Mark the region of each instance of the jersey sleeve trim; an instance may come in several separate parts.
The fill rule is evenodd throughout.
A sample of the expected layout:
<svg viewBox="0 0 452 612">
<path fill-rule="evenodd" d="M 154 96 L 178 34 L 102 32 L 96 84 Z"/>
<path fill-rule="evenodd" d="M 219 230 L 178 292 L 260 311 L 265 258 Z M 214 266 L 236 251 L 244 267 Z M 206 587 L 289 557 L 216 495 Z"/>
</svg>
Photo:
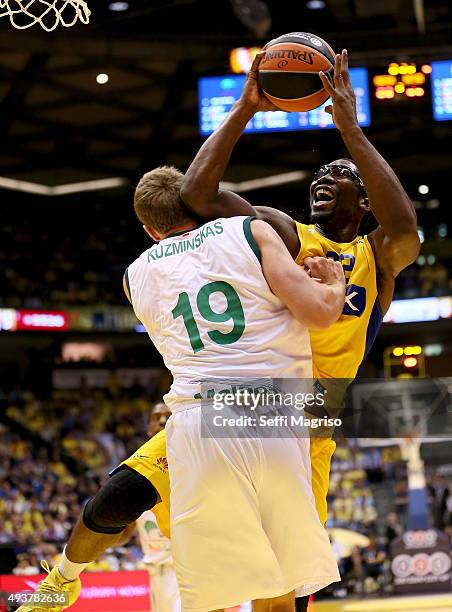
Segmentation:
<svg viewBox="0 0 452 612">
<path fill-rule="evenodd" d="M 296 227 L 297 232 L 300 244 L 300 249 L 295 259 L 295 263 L 301 264 L 303 259 L 304 259 L 305 254 L 303 251 L 303 235 L 302 226 L 304 225 L 297 221 L 295 221 Z"/>
<path fill-rule="evenodd" d="M 252 233 L 251 228 L 251 221 L 257 218 L 253 216 L 249 216 L 244 219 L 243 224 L 243 229 L 245 237 L 250 247 L 254 253 L 260 264 L 261 262 L 261 254 L 260 249 Z"/>
<path fill-rule="evenodd" d="M 124 275 L 128 292 L 130 299 L 132 299 L 130 286 L 129 275 L 129 268 L 126 268 Z"/>
</svg>

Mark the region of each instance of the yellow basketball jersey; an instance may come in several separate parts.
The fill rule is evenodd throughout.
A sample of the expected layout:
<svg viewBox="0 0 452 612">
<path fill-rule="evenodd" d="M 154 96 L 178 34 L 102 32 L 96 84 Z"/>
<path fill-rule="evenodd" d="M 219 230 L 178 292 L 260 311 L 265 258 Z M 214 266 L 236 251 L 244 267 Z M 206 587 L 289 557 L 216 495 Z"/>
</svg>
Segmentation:
<svg viewBox="0 0 452 612">
<path fill-rule="evenodd" d="M 382 321 L 383 315 L 378 299 L 376 265 L 373 251 L 367 236 L 358 236 L 349 243 L 337 243 L 325 237 L 316 230 L 314 225 L 307 225 L 296 222 L 301 247 L 296 262 L 301 264 L 307 256 L 326 256 L 342 263 L 347 283 L 346 296 L 343 312 L 338 321 L 325 330 L 311 330 L 310 334 L 313 362 L 313 373 L 316 378 L 354 378 L 363 359 L 372 345 Z"/>
</svg>

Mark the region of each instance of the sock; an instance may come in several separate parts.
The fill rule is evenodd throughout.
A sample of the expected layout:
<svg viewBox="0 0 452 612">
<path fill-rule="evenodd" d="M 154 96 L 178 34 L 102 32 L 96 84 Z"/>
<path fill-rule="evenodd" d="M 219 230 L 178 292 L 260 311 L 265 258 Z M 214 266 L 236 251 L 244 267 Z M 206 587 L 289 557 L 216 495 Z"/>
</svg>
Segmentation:
<svg viewBox="0 0 452 612">
<path fill-rule="evenodd" d="M 76 580 L 83 571 L 91 562 L 79 563 L 75 563 L 69 560 L 66 555 L 66 546 L 63 551 L 59 566 L 58 567 L 58 571 L 66 580 L 71 581 Z"/>
</svg>

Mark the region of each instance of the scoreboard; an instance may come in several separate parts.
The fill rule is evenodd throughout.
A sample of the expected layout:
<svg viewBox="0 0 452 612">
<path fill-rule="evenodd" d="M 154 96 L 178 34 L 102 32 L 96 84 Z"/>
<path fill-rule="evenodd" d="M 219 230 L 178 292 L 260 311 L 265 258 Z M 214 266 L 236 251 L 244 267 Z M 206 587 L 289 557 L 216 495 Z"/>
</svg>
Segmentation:
<svg viewBox="0 0 452 612">
<path fill-rule="evenodd" d="M 199 128 L 201 135 L 209 135 L 222 123 L 234 103 L 239 99 L 246 79 L 246 75 L 227 75 L 225 76 L 206 77 L 199 79 L 198 85 L 199 107 Z M 287 113 L 283 111 L 259 112 L 250 120 L 245 129 L 245 133 L 278 132 L 330 128 L 334 127 L 332 117 L 323 109 L 332 102 L 328 100 L 322 106 L 309 112 L 297 113 Z M 362 126 L 367 126 L 371 123 L 368 80 L 368 72 L 366 68 L 350 68 L 350 74 L 351 82 L 356 94 L 358 122 Z"/>
<path fill-rule="evenodd" d="M 452 60 L 446 60 L 444 61 L 435 61 L 431 62 L 432 71 L 431 76 L 433 115 L 436 121 L 452 120 Z"/>
</svg>

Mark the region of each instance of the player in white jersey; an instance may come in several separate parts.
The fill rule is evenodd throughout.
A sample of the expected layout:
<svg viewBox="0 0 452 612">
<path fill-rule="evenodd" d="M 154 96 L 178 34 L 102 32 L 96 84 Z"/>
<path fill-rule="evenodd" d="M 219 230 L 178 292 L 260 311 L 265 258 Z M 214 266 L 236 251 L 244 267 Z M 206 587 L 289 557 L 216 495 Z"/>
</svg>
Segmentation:
<svg viewBox="0 0 452 612">
<path fill-rule="evenodd" d="M 171 484 L 171 530 L 174 562 L 184 611 L 206 612 L 254 600 L 256 609 L 268 609 L 269 603 L 257 601 L 273 599 L 275 608 L 293 610 L 292 590 L 301 586 L 306 595 L 340 579 L 329 541 L 315 509 L 311 485 L 309 438 L 241 438 L 201 437 L 201 401 L 204 380 L 208 387 L 219 380 L 308 377 L 312 376 L 308 327 L 326 327 L 339 318 L 345 294 L 344 276 L 340 264 L 320 258 L 320 283 L 313 279 L 293 261 L 279 236 L 264 222 L 246 217 L 216 220 L 197 228 L 179 198 L 182 174 L 173 168 L 158 168 L 142 177 L 135 194 L 135 210 L 147 233 L 157 242 L 128 267 L 123 285 L 136 313 L 175 379 L 165 401 L 173 413 L 167 424 L 167 451 Z"/>
</svg>

